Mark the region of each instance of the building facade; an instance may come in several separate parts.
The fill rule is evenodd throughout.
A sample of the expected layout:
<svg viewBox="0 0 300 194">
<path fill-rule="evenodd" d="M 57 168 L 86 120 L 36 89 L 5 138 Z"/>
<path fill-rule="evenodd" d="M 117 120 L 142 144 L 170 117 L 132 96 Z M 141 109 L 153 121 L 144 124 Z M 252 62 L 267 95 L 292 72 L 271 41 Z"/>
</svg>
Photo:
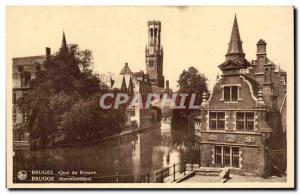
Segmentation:
<svg viewBox="0 0 300 194">
<path fill-rule="evenodd" d="M 274 150 L 285 150 L 285 134 L 286 128 L 285 124 L 286 112 L 286 73 L 267 58 L 266 45 L 265 41 L 259 40 L 257 44 L 257 59 L 250 62 L 246 59 L 243 50 L 236 16 L 235 17 L 225 62 L 218 66 L 223 74 L 218 78 L 208 100 L 204 92 L 200 116 L 195 118 L 195 134 L 198 138 L 201 151 L 200 159 L 202 167 L 229 167 L 234 171 L 240 173 L 250 173 L 258 175 L 264 175 L 268 170 L 271 162 L 270 153 Z"/>
<path fill-rule="evenodd" d="M 127 121 L 126 119 L 125 130 L 129 129 L 140 128 L 148 128 L 158 124 L 158 114 L 157 110 L 151 108 L 151 105 L 148 109 L 144 107 L 144 103 L 140 103 L 137 101 L 141 100 L 145 102 L 148 94 L 152 93 L 152 86 L 150 82 L 147 74 L 142 71 L 136 72 L 132 72 L 127 62 L 125 64 L 121 71 L 119 75 L 114 75 L 112 74 L 106 75 L 105 82 L 111 89 L 118 89 L 130 96 L 131 100 L 136 97 L 142 97 L 136 100 L 131 109 L 126 111 Z"/>
<path fill-rule="evenodd" d="M 33 56 L 13 58 L 12 60 L 13 86 L 12 100 L 13 104 L 13 127 L 14 141 L 25 141 L 29 139 L 29 133 L 25 131 L 22 131 L 22 124 L 24 124 L 26 119 L 26 114 L 23 113 L 18 109 L 16 104 L 18 99 L 24 95 L 30 89 L 29 84 L 30 80 L 35 78 L 38 71 L 44 69 L 44 63 L 47 59 L 47 58 L 51 53 L 50 48 L 46 48 L 46 52 L 45 55 Z"/>
<path fill-rule="evenodd" d="M 13 88 L 12 98 L 13 104 L 13 135 L 14 135 L 13 139 L 15 142 L 20 141 L 29 141 L 29 132 L 22 129 L 22 125 L 26 122 L 26 114 L 17 108 L 17 100 L 25 94 L 30 90 L 30 81 L 36 77 L 37 72 L 41 70 L 45 70 L 44 64 L 51 55 L 51 49 L 48 47 L 46 47 L 44 55 L 22 57 L 12 58 Z M 65 34 L 63 33 L 61 46 L 59 51 L 68 52 L 67 42 L 66 41 Z"/>
</svg>

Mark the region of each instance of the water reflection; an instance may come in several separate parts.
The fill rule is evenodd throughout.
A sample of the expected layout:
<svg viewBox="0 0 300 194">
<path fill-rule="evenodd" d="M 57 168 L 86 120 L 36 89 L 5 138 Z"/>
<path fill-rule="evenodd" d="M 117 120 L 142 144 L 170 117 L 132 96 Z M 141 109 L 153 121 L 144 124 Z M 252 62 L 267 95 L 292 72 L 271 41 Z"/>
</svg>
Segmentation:
<svg viewBox="0 0 300 194">
<path fill-rule="evenodd" d="M 120 176 L 131 174 L 132 176 L 132 180 L 126 180 L 126 182 L 139 182 L 140 175 L 150 173 L 150 174 L 157 170 L 167 167 L 185 160 L 190 160 L 192 156 L 201 156 L 197 153 L 190 154 L 188 149 L 182 149 L 188 145 L 185 130 L 173 130 L 169 127 L 162 125 L 161 128 L 155 128 L 144 130 L 144 131 L 103 142 L 92 145 L 72 148 L 56 148 L 32 151 L 28 150 L 16 150 L 14 158 L 14 168 L 17 173 L 20 169 L 33 170 L 48 170 L 50 169 L 56 171 L 63 170 L 67 171 L 76 170 L 91 170 L 96 171 L 98 177 L 114 175 L 119 174 Z M 110 182 L 99 178 L 98 182 Z"/>
</svg>

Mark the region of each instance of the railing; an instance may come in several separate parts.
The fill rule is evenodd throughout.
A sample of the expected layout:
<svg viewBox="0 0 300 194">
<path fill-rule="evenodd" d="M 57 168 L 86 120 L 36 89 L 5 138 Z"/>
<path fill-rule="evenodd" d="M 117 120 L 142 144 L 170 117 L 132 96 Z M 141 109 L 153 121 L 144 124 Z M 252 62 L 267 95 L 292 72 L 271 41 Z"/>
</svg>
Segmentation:
<svg viewBox="0 0 300 194">
<path fill-rule="evenodd" d="M 116 183 L 147 183 L 162 183 L 166 181 L 170 182 L 174 182 L 175 181 L 179 178 L 187 174 L 188 171 L 193 171 L 195 167 L 200 167 L 200 165 L 198 164 L 188 164 L 184 161 L 179 163 L 178 163 L 162 169 L 160 169 L 151 173 L 148 172 L 144 174 L 119 174 L 118 172 L 114 175 L 103 176 L 99 177 L 93 177 L 94 180 L 95 178 L 95 182 Z"/>
<path fill-rule="evenodd" d="M 126 183 L 130 182 L 149 183 L 163 183 L 167 178 L 168 180 L 166 181 L 172 182 L 176 181 L 179 177 L 178 175 L 182 176 L 183 175 L 181 174 L 186 175 L 187 171 L 193 171 L 195 167 L 200 166 L 199 164 L 188 164 L 184 160 L 183 162 L 171 165 L 171 166 L 152 172 L 154 173 L 136 174 L 126 174 L 122 175 L 117 172 L 116 175 L 97 177 L 96 179 L 101 182 L 105 182 Z"/>
</svg>

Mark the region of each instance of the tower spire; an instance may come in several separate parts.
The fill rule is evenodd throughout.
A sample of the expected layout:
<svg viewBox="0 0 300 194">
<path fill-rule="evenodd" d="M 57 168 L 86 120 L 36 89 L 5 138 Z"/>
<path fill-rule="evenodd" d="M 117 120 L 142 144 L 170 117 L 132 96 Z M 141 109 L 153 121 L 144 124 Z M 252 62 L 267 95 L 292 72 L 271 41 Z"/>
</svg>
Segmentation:
<svg viewBox="0 0 300 194">
<path fill-rule="evenodd" d="M 68 49 L 66 40 L 64 30 L 63 33 L 61 45 L 60 51 L 64 52 L 68 52 Z"/>
<path fill-rule="evenodd" d="M 227 53 L 225 56 L 226 56 L 226 59 L 232 59 L 236 60 L 243 63 L 245 55 L 243 51 L 242 44 L 242 42 L 240 36 L 237 19 L 237 18 L 235 13 L 235 16 L 230 40 Z"/>
</svg>

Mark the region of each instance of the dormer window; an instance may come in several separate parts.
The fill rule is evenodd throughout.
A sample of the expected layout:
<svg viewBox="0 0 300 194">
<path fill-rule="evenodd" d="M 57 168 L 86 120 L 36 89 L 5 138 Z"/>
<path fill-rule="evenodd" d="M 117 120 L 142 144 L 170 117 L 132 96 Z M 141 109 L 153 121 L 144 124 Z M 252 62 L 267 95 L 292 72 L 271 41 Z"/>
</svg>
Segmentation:
<svg viewBox="0 0 300 194">
<path fill-rule="evenodd" d="M 239 96 L 239 86 L 237 85 L 234 85 L 230 86 L 223 86 L 223 99 L 222 97 L 221 101 L 230 102 L 237 102 L 239 99 L 240 101 Z"/>
</svg>

